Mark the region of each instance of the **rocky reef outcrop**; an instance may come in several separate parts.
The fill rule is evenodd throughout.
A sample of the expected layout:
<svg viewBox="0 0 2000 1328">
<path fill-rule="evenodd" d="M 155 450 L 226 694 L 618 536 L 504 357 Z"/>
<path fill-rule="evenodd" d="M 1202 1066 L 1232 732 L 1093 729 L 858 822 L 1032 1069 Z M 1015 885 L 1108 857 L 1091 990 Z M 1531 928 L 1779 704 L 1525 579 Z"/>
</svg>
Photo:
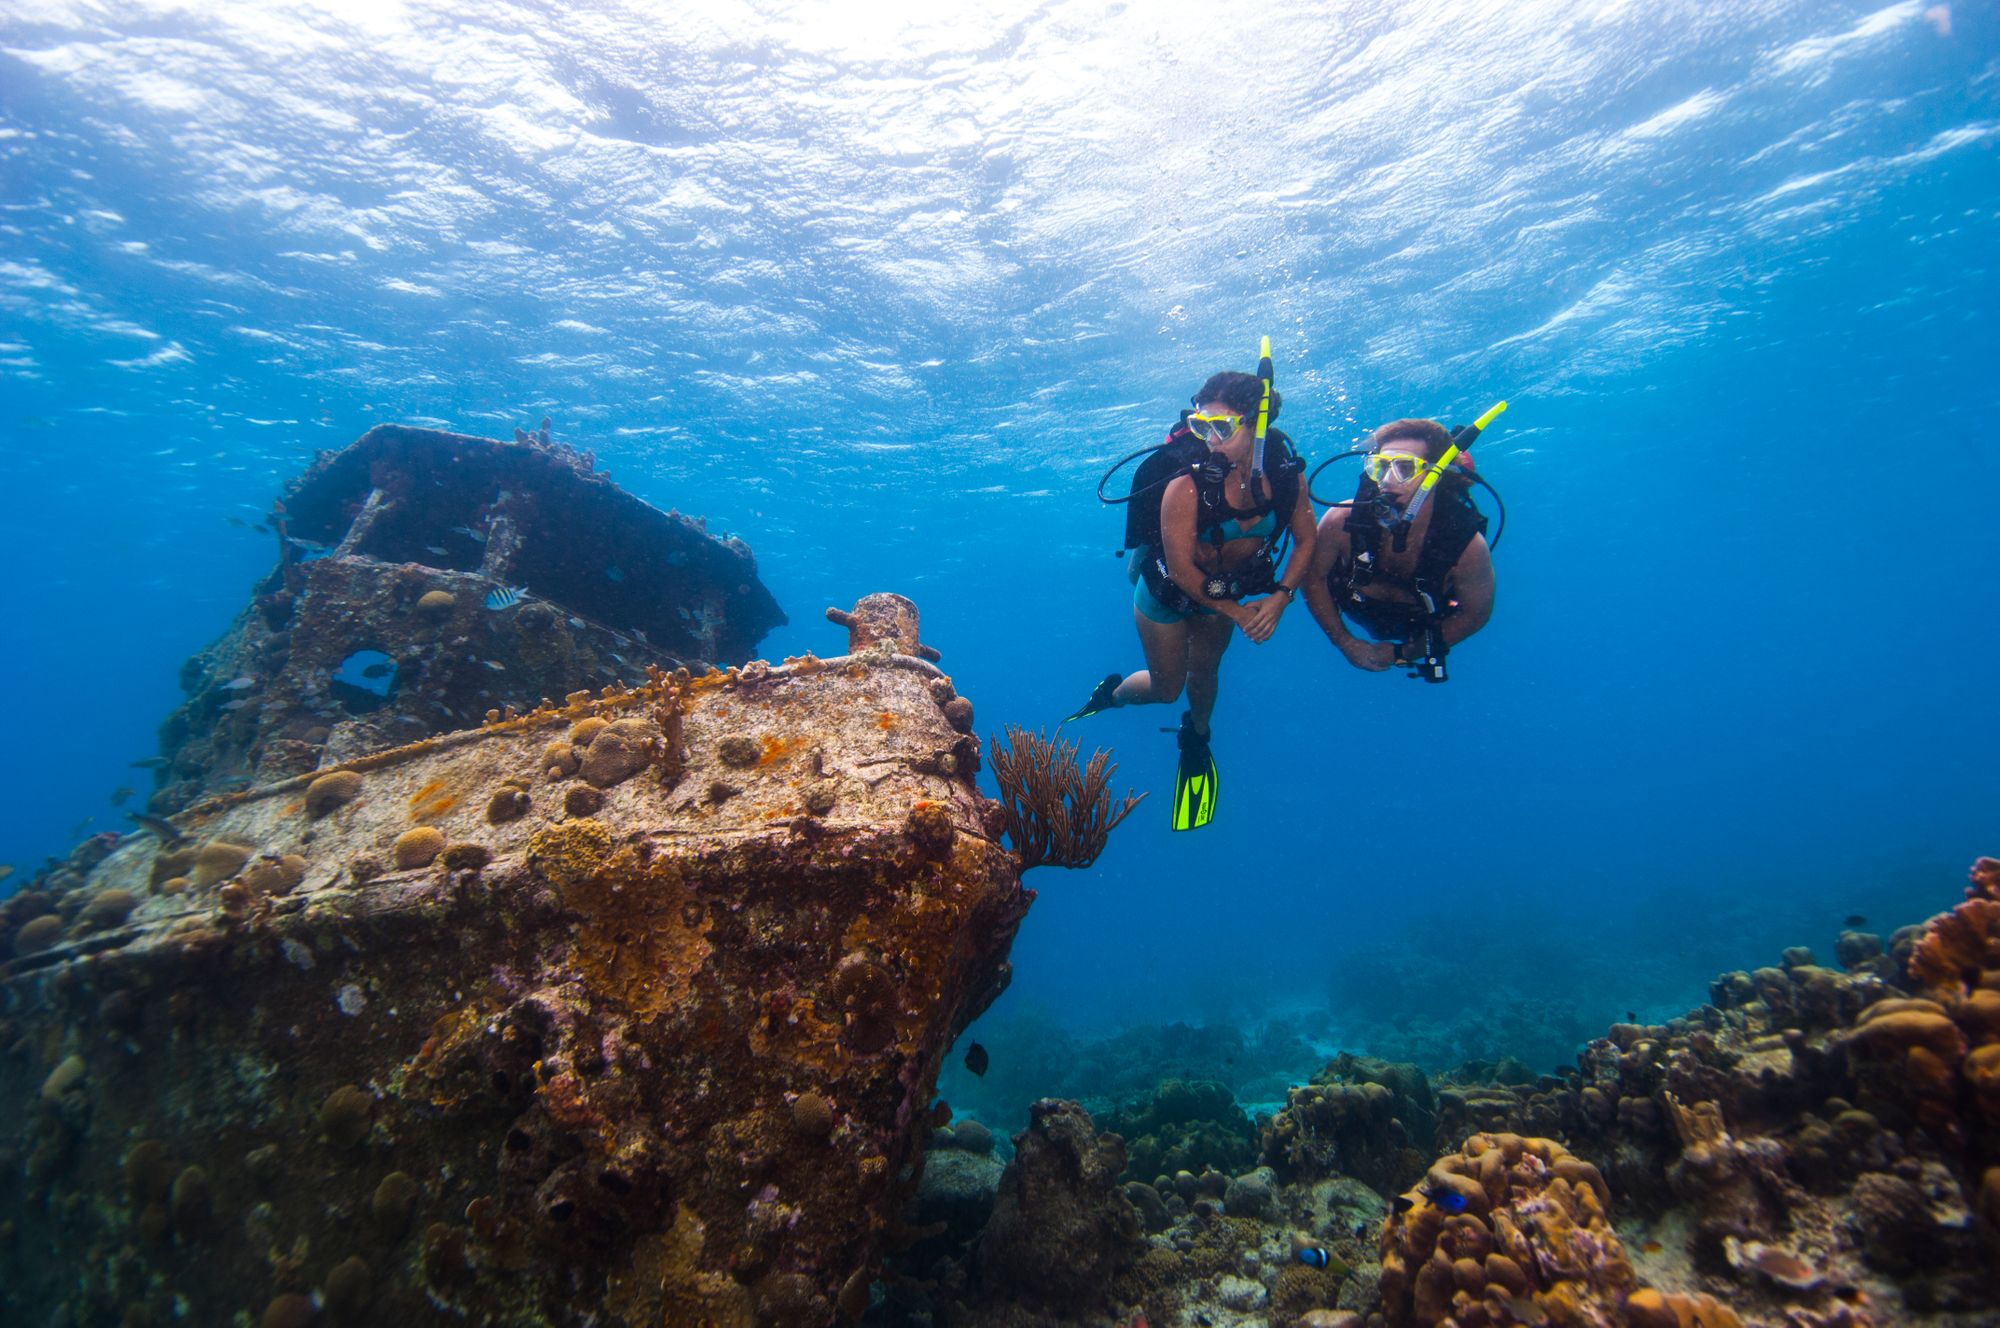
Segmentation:
<svg viewBox="0 0 2000 1328">
<path fill-rule="evenodd" d="M 232 628 L 183 667 L 181 681 L 188 700 L 165 721 L 153 813 L 172 813 L 208 796 L 479 723 L 488 711 L 525 710 L 576 689 L 638 679 L 646 669 L 745 662 L 768 629 L 785 621 L 741 540 L 712 538 L 700 520 L 655 510 L 595 471 L 593 458 L 538 434 L 509 442 L 386 424 L 338 452 L 323 453 L 288 489 L 271 516 L 281 559 Z"/>
<path fill-rule="evenodd" d="M 980 762 L 968 704 L 918 649 L 911 630 L 848 655 L 616 684 L 190 806 L 149 833 L 101 843 L 0 908 L 0 951 L 14 956 L 0 981 L 0 1190 L 0 1319 L 20 1323 L 812 1325 L 858 1314 L 918 1176 L 936 1072 L 953 1038 L 1008 982 L 1007 950 L 1031 900 L 972 780 Z"/>
</svg>

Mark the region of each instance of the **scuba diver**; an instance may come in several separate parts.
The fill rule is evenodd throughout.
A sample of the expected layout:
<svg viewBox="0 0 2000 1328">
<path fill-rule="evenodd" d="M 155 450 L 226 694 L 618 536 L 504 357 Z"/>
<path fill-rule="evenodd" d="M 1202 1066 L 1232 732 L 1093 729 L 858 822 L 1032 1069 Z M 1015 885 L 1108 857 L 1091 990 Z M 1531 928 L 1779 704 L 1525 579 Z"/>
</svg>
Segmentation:
<svg viewBox="0 0 2000 1328">
<path fill-rule="evenodd" d="M 1494 603 L 1495 576 L 1485 531 L 1488 522 L 1471 501 L 1468 490 L 1477 479 L 1466 448 L 1505 407 L 1504 401 L 1472 425 L 1453 433 L 1430 419 L 1398 419 L 1376 429 L 1363 450 L 1363 474 L 1352 502 L 1333 505 L 1319 521 L 1317 547 L 1304 588 L 1308 609 L 1334 646 L 1356 668 L 1381 672 L 1401 664 L 1428 682 L 1446 682 L 1446 653 L 1488 624 Z"/>
<path fill-rule="evenodd" d="M 1152 454 L 1137 470 L 1128 499 L 1128 508 L 1125 547 L 1134 551 L 1127 573 L 1133 584 L 1133 616 L 1147 668 L 1104 677 L 1071 721 L 1121 706 L 1173 703 L 1186 688 L 1189 704 L 1178 731 L 1179 759 L 1172 819 L 1173 830 L 1197 829 L 1212 820 L 1219 785 L 1209 742 L 1220 660 L 1237 627 L 1255 644 L 1269 640 L 1305 580 L 1316 536 L 1302 465 L 1285 434 L 1269 427 L 1279 410 L 1266 337 L 1257 374 L 1218 372 L 1205 382 L 1162 444 L 1124 457 L 1105 478 L 1136 456 Z M 1288 561 L 1282 557 L 1287 539 L 1296 547 Z"/>
</svg>

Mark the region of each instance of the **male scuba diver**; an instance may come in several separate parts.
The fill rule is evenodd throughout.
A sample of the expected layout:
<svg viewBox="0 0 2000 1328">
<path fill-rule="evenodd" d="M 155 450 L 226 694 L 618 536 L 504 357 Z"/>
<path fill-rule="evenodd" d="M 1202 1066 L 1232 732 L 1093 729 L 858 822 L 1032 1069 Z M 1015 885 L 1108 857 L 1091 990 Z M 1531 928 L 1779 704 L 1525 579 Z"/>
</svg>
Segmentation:
<svg viewBox="0 0 2000 1328">
<path fill-rule="evenodd" d="M 1487 521 L 1470 500 L 1471 459 L 1464 449 L 1506 404 L 1502 403 L 1456 436 L 1431 419 L 1398 419 L 1380 427 L 1369 437 L 1359 489 L 1351 503 L 1333 505 L 1319 521 L 1317 547 L 1304 588 L 1308 609 L 1334 646 L 1358 669 L 1381 672 L 1401 664 L 1428 682 L 1445 682 L 1447 651 L 1486 626 L 1494 606 L 1495 576 L 1485 532 Z"/>
<path fill-rule="evenodd" d="M 1237 627 L 1256 644 L 1269 640 L 1306 576 L 1316 535 L 1301 465 L 1285 434 L 1269 426 L 1279 410 L 1266 337 L 1257 374 L 1218 372 L 1204 383 L 1163 444 L 1123 458 L 1112 471 L 1139 455 L 1152 454 L 1136 471 L 1129 503 L 1125 546 L 1132 551 L 1133 617 L 1146 662 L 1144 670 L 1105 676 L 1071 721 L 1121 706 L 1172 703 L 1186 688 L 1189 703 L 1178 732 L 1180 755 L 1172 813 L 1173 830 L 1199 829 L 1213 818 L 1219 785 L 1210 746 L 1210 719 L 1218 692 L 1220 660 Z M 1278 573 L 1288 538 L 1296 549 Z"/>
</svg>

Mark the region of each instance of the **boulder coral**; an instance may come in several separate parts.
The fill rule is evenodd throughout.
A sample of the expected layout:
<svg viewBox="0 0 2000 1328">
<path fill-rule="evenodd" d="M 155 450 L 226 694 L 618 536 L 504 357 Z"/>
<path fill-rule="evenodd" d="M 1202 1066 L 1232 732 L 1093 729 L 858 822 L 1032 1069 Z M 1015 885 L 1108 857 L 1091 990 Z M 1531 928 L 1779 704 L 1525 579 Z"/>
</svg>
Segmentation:
<svg viewBox="0 0 2000 1328">
<path fill-rule="evenodd" d="M 325 817 L 340 807 L 352 802 L 361 792 L 363 784 L 361 775 L 351 770 L 338 770 L 315 778 L 306 788 L 303 808 L 309 817 L 316 819 Z"/>
<path fill-rule="evenodd" d="M 1383 1230 L 1381 1292 L 1389 1324 L 1456 1328 L 1533 1321 L 1533 1311 L 1557 1322 L 1616 1323 L 1639 1281 L 1608 1218 L 1609 1192 L 1597 1170 L 1553 1141 L 1510 1134 L 1478 1134 L 1433 1164 L 1422 1186 L 1405 1194 Z"/>
</svg>

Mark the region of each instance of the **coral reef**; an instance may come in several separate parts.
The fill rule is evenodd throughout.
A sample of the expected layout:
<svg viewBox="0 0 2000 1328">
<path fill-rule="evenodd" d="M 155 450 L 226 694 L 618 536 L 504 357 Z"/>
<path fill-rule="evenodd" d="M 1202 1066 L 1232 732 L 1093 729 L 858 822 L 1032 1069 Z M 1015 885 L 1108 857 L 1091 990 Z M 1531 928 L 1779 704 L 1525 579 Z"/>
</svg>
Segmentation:
<svg viewBox="0 0 2000 1328">
<path fill-rule="evenodd" d="M 1236 1105 L 1228 1088 L 1221 1083 L 1168 1080 L 1149 1096 L 1103 1116 L 1102 1125 L 1125 1140 L 1131 1176 L 1144 1180 L 1173 1177 L 1176 1173 L 1214 1171 L 1232 1175 L 1252 1165 L 1256 1154 L 1256 1129 L 1246 1114 Z"/>
<path fill-rule="evenodd" d="M 0 1040 L 0 1161 L 19 1181 L 0 1192 L 0 1319 L 39 1323 L 234 1322 L 820 1324 L 860 1312 L 919 1178 L 935 1077 L 954 1036 L 1006 986 L 1008 947 L 1032 899 L 989 827 L 998 815 L 972 783 L 978 745 L 946 713 L 956 694 L 934 666 L 884 645 L 857 655 L 614 686 L 188 808 L 158 833 L 93 848 L 0 909 L 7 1036 Z M 335 772 L 357 777 L 358 797 L 309 809 L 307 787 Z M 724 767 L 718 750 L 733 735 L 758 744 L 750 767 Z M 586 761 L 615 742 L 624 753 L 587 777 Z M 734 796 L 708 796 L 726 771 Z"/>
<path fill-rule="evenodd" d="M 1504 1055 L 1429 1077 L 1416 1066 L 1342 1054 L 1259 1124 L 1264 1167 L 1232 1175 L 1225 1168 L 1127 1179 L 1119 1206 L 1101 1185 L 1083 1196 L 1070 1178 L 1022 1172 L 1008 1183 L 1091 1211 L 1094 1231 L 1136 1214 L 1140 1244 L 1066 1303 L 1028 1298 L 973 1273 L 985 1238 L 925 1246 L 922 1265 L 897 1268 L 890 1295 L 868 1321 L 894 1325 L 1133 1324 L 1401 1326 L 1597 1325 L 1601 1328 L 1853 1328 L 1897 1324 L 1974 1328 L 2000 1314 L 2000 1128 L 1992 1108 L 2000 1024 L 2000 862 L 1979 860 L 1964 904 L 1883 940 L 1851 928 L 1836 947 L 1845 970 L 1823 968 L 1800 946 L 1772 967 L 1718 977 L 1711 1004 L 1661 1024 L 1619 1023 L 1589 1044 L 1570 1071 L 1540 1075 Z M 1042 1033 L 1029 1040 L 981 1028 L 995 1049 L 992 1071 L 1114 1083 L 1142 1056 L 1233 1064 L 1246 1047 L 1236 1030 L 1133 1030 L 1100 1044 Z M 1120 1150 L 1159 1146 L 1151 1098 L 1101 1119 L 1133 1134 Z M 1385 1221 L 1380 1195 L 1402 1189 Z"/>
<path fill-rule="evenodd" d="M 340 452 L 323 453 L 288 489 L 271 517 L 281 559 L 232 628 L 183 667 L 181 682 L 189 700 L 164 723 L 152 813 L 176 813 L 202 798 L 474 724 L 490 709 L 528 708 L 579 687 L 638 681 L 646 668 L 743 662 L 767 630 L 785 621 L 741 540 L 712 538 L 698 520 L 654 510 L 595 472 L 588 456 L 540 437 L 512 443 L 400 426 L 381 426 Z"/>
<path fill-rule="evenodd" d="M 1400 1189 L 1424 1168 L 1433 1135 L 1432 1097 L 1429 1082 L 1417 1067 L 1344 1054 L 1326 1066 L 1309 1084 L 1293 1089 L 1285 1108 L 1264 1123 L 1259 1146 L 1263 1160 L 1285 1178 L 1351 1175 L 1383 1193 Z"/>
</svg>

